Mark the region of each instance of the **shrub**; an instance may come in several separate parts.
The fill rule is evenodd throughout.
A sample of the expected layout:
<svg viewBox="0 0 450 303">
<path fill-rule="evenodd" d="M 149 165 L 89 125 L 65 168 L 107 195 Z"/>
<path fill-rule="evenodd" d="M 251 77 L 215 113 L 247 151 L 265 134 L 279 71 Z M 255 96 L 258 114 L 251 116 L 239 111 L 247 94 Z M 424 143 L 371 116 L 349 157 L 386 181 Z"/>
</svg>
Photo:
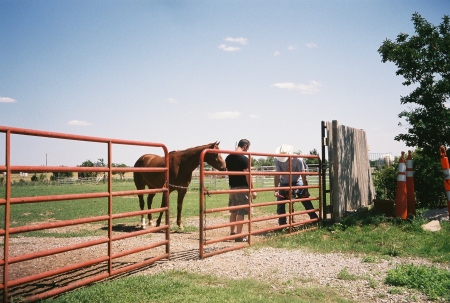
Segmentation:
<svg viewBox="0 0 450 303">
<path fill-rule="evenodd" d="M 436 151 L 436 157 L 430 157 L 423 154 L 420 150 L 416 150 L 413 157 L 414 175 L 414 181 L 416 200 L 416 206 L 419 208 L 427 208 L 432 209 L 445 207 L 447 204 L 443 182 L 443 174 L 438 154 Z"/>
<path fill-rule="evenodd" d="M 376 193 L 376 199 L 390 199 L 395 201 L 397 184 L 397 171 L 398 163 L 394 163 L 393 166 L 389 167 L 383 166 L 380 170 L 375 171 L 374 178 L 374 185 Z"/>
<path fill-rule="evenodd" d="M 443 185 L 443 177 L 441 165 L 438 157 L 438 153 L 436 151 L 436 157 L 427 156 L 418 148 L 413 154 L 414 184 L 416 204 L 416 208 L 423 208 L 432 209 L 445 207 L 447 204 L 445 193 L 445 189 Z M 383 167 L 374 173 L 374 183 L 377 199 L 391 199 L 395 201 L 397 184 L 397 176 L 398 162 L 396 162 L 390 167 Z"/>
</svg>

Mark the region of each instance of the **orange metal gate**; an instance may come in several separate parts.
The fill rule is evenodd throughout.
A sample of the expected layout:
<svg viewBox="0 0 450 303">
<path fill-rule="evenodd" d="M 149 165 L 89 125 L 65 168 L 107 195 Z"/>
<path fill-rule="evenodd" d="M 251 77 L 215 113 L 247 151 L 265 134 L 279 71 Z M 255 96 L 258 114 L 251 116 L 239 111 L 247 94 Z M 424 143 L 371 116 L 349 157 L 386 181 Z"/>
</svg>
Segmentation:
<svg viewBox="0 0 450 303">
<path fill-rule="evenodd" d="M 323 217 L 322 196 L 321 159 L 316 155 L 285 155 L 292 158 L 317 159 L 319 163 L 317 171 L 299 172 L 293 172 L 290 165 L 290 172 L 262 171 L 254 171 L 249 167 L 248 172 L 206 171 L 204 167 L 200 166 L 200 223 L 200 258 L 203 259 L 221 253 L 242 248 L 264 239 L 267 233 L 283 230 L 291 234 L 311 228 L 314 223 L 321 221 Z M 247 175 L 251 178 L 271 178 L 277 175 L 306 175 L 318 181 L 305 186 L 274 187 L 274 182 L 268 186 L 260 186 L 258 182 L 254 182 L 254 189 L 227 189 L 209 190 L 205 184 L 205 178 L 212 175 L 225 177 L 231 175 Z M 248 217 L 242 221 L 231 223 L 227 221 L 208 223 L 213 221 L 206 216 L 222 213 L 227 213 L 231 210 L 243 209 L 248 207 Z M 274 192 L 281 189 L 290 191 L 305 188 L 313 191 L 318 195 L 305 198 L 296 199 L 289 197 L 282 201 L 277 201 Z M 228 194 L 237 192 L 248 192 L 248 197 L 252 197 L 252 192 L 258 192 L 258 199 L 249 199 L 248 205 L 228 207 Z M 203 151 L 200 157 L 201 164 L 206 153 L 239 154 L 246 155 L 249 159 L 249 166 L 251 164 L 253 156 L 269 156 L 274 157 L 279 155 L 275 154 L 208 149 Z M 241 235 L 229 235 L 230 226 L 243 223 L 244 227 Z M 317 207 L 312 210 L 305 210 L 299 205 L 304 201 L 315 201 Z M 286 202 L 286 215 L 276 215 L 276 205 Z M 318 213 L 318 219 L 309 219 L 302 215 L 314 212 Z M 235 243 L 235 239 L 243 236 L 248 237 L 248 243 Z M 213 203 L 207 203 L 207 196 L 222 196 Z M 287 217 L 287 225 L 278 225 L 277 219 L 281 217 Z M 222 233 L 214 232 L 222 229 Z"/>
<path fill-rule="evenodd" d="M 3 243 L 3 250 L 0 265 L 2 279 L 0 286 L 4 303 L 14 298 L 19 297 L 23 300 L 32 301 L 48 297 L 150 264 L 170 257 L 169 196 L 167 188 L 147 190 L 130 190 L 114 191 L 113 173 L 136 172 L 165 172 L 167 181 L 169 177 L 169 165 L 167 146 L 158 143 L 91 137 L 0 126 L 0 132 L 5 134 L 5 165 L 0 165 L 0 171 L 6 178 L 6 183 L 2 186 L 5 193 L 4 197 L 0 197 L 0 218 L 3 217 L 0 228 L 0 239 Z M 107 166 L 101 167 L 26 166 L 11 165 L 11 135 L 28 136 L 99 143 L 107 145 Z M 24 196 L 13 193 L 12 174 L 18 172 L 44 173 L 53 172 L 92 172 L 108 174 L 103 189 L 98 192 Z M 61 203 L 67 201 L 90 203 L 91 199 L 104 200 L 107 205 L 103 214 L 66 220 L 43 221 L 21 226 L 10 219 L 16 207 L 26 205 L 28 212 L 34 212 L 33 208 L 41 203 Z M 23 251 L 24 245 L 17 247 L 12 242 L 29 232 L 44 231 L 51 229 L 94 223 L 104 223 L 104 231 L 106 235 L 93 237 L 66 245 L 59 244 L 51 248 L 34 251 Z M 153 168 L 113 167 L 113 145 L 130 146 L 154 147 L 163 149 L 166 160 L 165 168 Z M 140 211 L 114 211 L 114 199 L 150 193 L 161 193 L 166 202 L 167 207 Z M 114 231 L 114 223 L 121 219 L 162 212 L 166 212 L 165 220 L 160 227 L 148 228 L 144 230 L 134 229 L 121 234 Z M 123 249 L 120 244 L 128 238 L 146 236 L 140 246 L 129 249 Z M 35 271 L 31 263 L 45 258 L 49 264 L 58 266 L 49 270 Z M 65 264 L 59 264 L 58 259 L 61 254 L 73 254 L 72 262 Z M 139 261 L 125 259 L 129 257 L 144 254 Z M 137 197 L 131 203 L 138 209 Z M 95 257 L 89 253 L 95 249 Z M 148 237 L 152 233 L 159 236 Z M 166 232 L 155 234 L 158 230 Z M 47 242 L 46 237 L 39 240 Z M 83 259 L 84 254 L 88 259 Z"/>
</svg>

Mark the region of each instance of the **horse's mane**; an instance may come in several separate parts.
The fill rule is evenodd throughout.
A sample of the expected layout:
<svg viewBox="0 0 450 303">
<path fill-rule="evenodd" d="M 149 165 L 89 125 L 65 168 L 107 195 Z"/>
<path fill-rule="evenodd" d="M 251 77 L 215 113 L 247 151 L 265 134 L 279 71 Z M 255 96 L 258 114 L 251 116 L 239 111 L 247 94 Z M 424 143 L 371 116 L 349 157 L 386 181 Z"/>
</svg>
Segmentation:
<svg viewBox="0 0 450 303">
<path fill-rule="evenodd" d="M 175 150 L 168 152 L 171 153 L 184 152 L 188 152 L 192 150 L 201 149 L 205 149 L 209 146 L 213 146 L 220 143 L 221 142 L 218 141 L 198 146 L 185 149 L 186 150 Z"/>
</svg>

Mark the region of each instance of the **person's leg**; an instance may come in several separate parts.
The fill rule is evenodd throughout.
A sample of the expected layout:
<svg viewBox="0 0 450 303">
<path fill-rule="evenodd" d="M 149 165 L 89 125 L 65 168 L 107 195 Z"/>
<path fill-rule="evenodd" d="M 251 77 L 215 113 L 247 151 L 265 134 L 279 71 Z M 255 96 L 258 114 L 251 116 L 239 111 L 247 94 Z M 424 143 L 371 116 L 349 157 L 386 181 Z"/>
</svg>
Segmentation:
<svg viewBox="0 0 450 303">
<path fill-rule="evenodd" d="M 238 195 L 239 196 L 237 204 L 243 206 L 243 205 L 247 206 L 247 208 L 239 209 L 237 212 L 237 216 L 236 221 L 243 221 L 245 217 L 245 215 L 248 215 L 248 206 L 250 202 L 248 198 L 247 194 L 243 193 Z M 243 229 L 243 224 L 237 224 L 236 227 L 237 234 L 241 234 Z M 237 242 L 247 241 L 248 240 L 244 237 L 240 237 L 242 238 L 237 238 L 236 241 Z"/>
<path fill-rule="evenodd" d="M 231 193 L 229 196 L 229 201 L 228 205 L 229 207 L 236 206 L 237 199 L 236 195 L 238 194 L 234 193 Z M 230 223 L 236 222 L 237 214 L 237 210 L 230 210 Z M 235 225 L 231 225 L 230 228 L 230 233 L 231 235 L 235 234 Z"/>
<path fill-rule="evenodd" d="M 237 219 L 237 214 L 236 212 L 232 212 L 231 214 L 230 212 L 230 223 L 232 223 L 236 221 Z M 230 233 L 231 235 L 235 234 L 235 225 L 231 225 L 230 228 Z"/>
<path fill-rule="evenodd" d="M 237 234 L 238 234 L 242 233 L 243 225 L 244 224 L 238 224 L 237 226 L 236 224 L 236 228 Z M 236 218 L 236 221 L 243 221 L 244 219 L 244 215 L 238 214 Z"/>
<path fill-rule="evenodd" d="M 282 204 L 277 204 L 277 213 L 278 215 L 285 214 L 286 212 L 286 204 L 284 203 L 280 203 Z M 287 217 L 282 217 L 278 218 L 278 224 L 281 225 L 285 225 L 287 221 L 286 218 Z M 285 200 L 287 198 L 283 198 L 285 197 L 285 191 L 279 191 L 280 195 L 284 197 L 277 196 L 277 201 Z"/>
<path fill-rule="evenodd" d="M 303 201 L 302 203 L 306 210 L 310 210 L 315 208 L 314 207 L 311 201 Z M 311 220 L 312 219 L 317 219 L 318 217 L 316 213 L 314 212 L 310 212 L 312 213 L 308 213 L 308 214 Z"/>
</svg>

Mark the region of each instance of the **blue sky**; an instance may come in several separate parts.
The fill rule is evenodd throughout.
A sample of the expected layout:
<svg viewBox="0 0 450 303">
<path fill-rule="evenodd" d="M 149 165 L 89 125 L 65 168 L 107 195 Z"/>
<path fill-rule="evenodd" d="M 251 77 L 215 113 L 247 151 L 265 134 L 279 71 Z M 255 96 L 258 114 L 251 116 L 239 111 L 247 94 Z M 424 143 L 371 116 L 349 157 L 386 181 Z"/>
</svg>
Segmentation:
<svg viewBox="0 0 450 303">
<path fill-rule="evenodd" d="M 321 148 L 321 121 L 337 120 L 340 124 L 366 130 L 371 153 L 391 152 L 397 155 L 408 147 L 393 139 L 397 134 L 405 132 L 405 127 L 399 126 L 398 113 L 408 108 L 400 103 L 400 96 L 408 94 L 412 88 L 404 87 L 393 63 L 382 63 L 377 50 L 386 38 L 394 40 L 400 32 L 413 34 L 412 13 L 417 12 L 437 26 L 445 14 L 450 14 L 450 1 L 354 0 L 278 1 L 9 1 L 0 0 L 0 125 L 91 136 L 165 143 L 169 150 L 183 149 L 220 140 L 222 149 L 233 150 L 238 139 L 247 138 L 252 142 L 251 151 L 272 153 L 279 144 L 290 144 L 304 153 Z M 34 139 L 17 138 L 13 140 L 14 161 L 21 164 L 76 165 L 88 159 L 107 158 L 96 147 Z M 133 150 L 118 149 L 113 162 L 132 165 L 140 155 L 151 151 L 141 148 Z M 4 137 L 0 137 L 0 157 L 4 160 Z"/>
</svg>

